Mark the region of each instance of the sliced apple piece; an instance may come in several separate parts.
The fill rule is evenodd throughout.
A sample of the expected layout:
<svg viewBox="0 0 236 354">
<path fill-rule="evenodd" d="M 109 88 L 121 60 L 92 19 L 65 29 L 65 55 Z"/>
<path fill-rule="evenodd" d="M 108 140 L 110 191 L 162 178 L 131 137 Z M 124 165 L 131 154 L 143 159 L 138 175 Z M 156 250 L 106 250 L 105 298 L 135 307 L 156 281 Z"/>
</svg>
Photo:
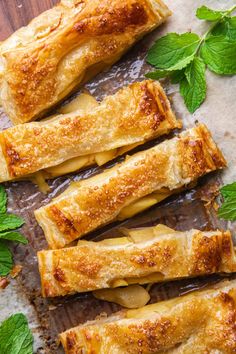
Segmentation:
<svg viewBox="0 0 236 354">
<path fill-rule="evenodd" d="M 122 209 L 117 218 L 119 220 L 123 220 L 131 217 L 149 208 L 157 203 L 156 198 L 149 196 L 142 198 L 135 202 Z"/>
<path fill-rule="evenodd" d="M 99 166 L 103 165 L 107 162 L 113 159 L 117 156 L 117 149 L 113 149 L 113 150 L 104 151 L 104 152 L 97 153 L 94 155 L 95 160 L 98 165 Z"/>
<path fill-rule="evenodd" d="M 161 190 L 159 191 L 151 194 L 145 197 L 141 198 L 133 203 L 122 209 L 117 218 L 119 220 L 123 220 L 131 217 L 143 211 L 160 202 L 165 199 L 172 194 L 172 192 L 168 190 Z"/>
<path fill-rule="evenodd" d="M 152 240 L 154 237 L 168 234 L 172 234 L 176 232 L 176 231 L 166 226 L 167 225 L 157 224 L 159 225 L 148 228 L 127 229 L 124 229 L 126 228 L 121 229 L 122 233 L 131 241 L 135 243 L 140 243 L 144 241 Z"/>
<path fill-rule="evenodd" d="M 56 166 L 45 169 L 46 174 L 48 179 L 49 178 L 53 178 L 62 175 L 74 172 L 80 169 L 93 163 L 94 159 L 92 155 L 87 155 L 85 156 L 77 157 L 64 162 L 65 163 L 60 164 Z"/>
<path fill-rule="evenodd" d="M 139 308 L 144 306 L 148 303 L 150 299 L 150 295 L 149 294 L 142 286 L 138 285 L 132 285 L 122 288 L 109 289 L 105 289 L 94 291 L 93 294 L 97 299 L 103 300 L 116 303 L 124 307 L 132 309 Z"/>
<path fill-rule="evenodd" d="M 45 194 L 49 192 L 50 190 L 50 188 L 45 179 L 45 177 L 43 171 L 39 171 L 28 177 L 30 178 L 27 178 L 33 182 L 33 183 L 37 185 L 40 191 Z"/>
<path fill-rule="evenodd" d="M 112 287 L 110 288 L 115 288 L 119 287 L 128 286 L 129 284 L 126 280 L 122 279 L 117 279 L 113 281 L 112 281 L 110 285 Z"/>
<path fill-rule="evenodd" d="M 99 102 L 91 95 L 87 93 L 81 93 L 80 95 L 67 104 L 61 107 L 58 111 L 58 112 L 62 114 L 66 114 L 74 112 L 78 110 L 84 113 L 88 112 L 95 108 L 99 105 Z"/>
<path fill-rule="evenodd" d="M 119 148 L 118 151 L 118 155 L 122 155 L 127 152 L 135 148 L 145 142 L 139 142 L 137 143 L 136 143 L 124 146 Z"/>
<path fill-rule="evenodd" d="M 157 203 L 158 203 L 165 199 L 174 193 L 172 192 L 171 191 L 166 189 L 163 189 L 157 192 L 152 193 L 151 196 L 156 199 Z"/>
</svg>

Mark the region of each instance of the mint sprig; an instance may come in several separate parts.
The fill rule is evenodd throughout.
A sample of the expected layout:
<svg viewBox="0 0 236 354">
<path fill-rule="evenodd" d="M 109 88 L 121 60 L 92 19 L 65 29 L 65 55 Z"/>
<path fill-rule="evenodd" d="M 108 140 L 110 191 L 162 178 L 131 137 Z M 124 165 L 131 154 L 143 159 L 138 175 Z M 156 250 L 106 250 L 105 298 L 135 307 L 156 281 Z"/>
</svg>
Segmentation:
<svg viewBox="0 0 236 354">
<path fill-rule="evenodd" d="M 170 33 L 156 41 L 149 51 L 147 57 L 147 62 L 155 67 L 155 71 L 146 74 L 146 78 L 157 79 L 169 77 L 173 83 L 180 83 L 180 92 L 183 97 L 188 110 L 192 113 L 202 104 L 206 96 L 206 79 L 205 75 L 206 67 L 213 72 L 219 75 L 236 75 L 236 17 L 230 16 L 236 8 L 236 5 L 228 10 L 220 11 L 216 11 L 205 6 L 198 8 L 196 15 L 199 19 L 210 21 L 212 24 L 208 31 L 201 37 L 194 33 L 186 33 L 180 34 L 174 33 Z"/>
<path fill-rule="evenodd" d="M 0 353 L 5 354 L 33 354 L 33 337 L 28 325 L 27 319 L 23 314 L 19 313 L 11 316 L 3 322 L 0 327 Z"/>
<path fill-rule="evenodd" d="M 236 182 L 234 182 L 234 183 L 226 185 L 220 189 L 221 194 L 223 198 L 223 202 L 221 206 L 218 211 L 218 216 L 223 219 L 232 221 L 236 221 Z"/>
<path fill-rule="evenodd" d="M 22 226 L 24 222 L 23 219 L 15 215 L 7 213 L 7 195 L 4 187 L 0 184 L 0 276 L 7 276 L 13 268 L 13 258 L 10 250 L 7 245 L 6 241 L 11 241 L 26 244 L 28 243 L 27 239 L 21 234 L 17 231 L 12 231 Z"/>
</svg>

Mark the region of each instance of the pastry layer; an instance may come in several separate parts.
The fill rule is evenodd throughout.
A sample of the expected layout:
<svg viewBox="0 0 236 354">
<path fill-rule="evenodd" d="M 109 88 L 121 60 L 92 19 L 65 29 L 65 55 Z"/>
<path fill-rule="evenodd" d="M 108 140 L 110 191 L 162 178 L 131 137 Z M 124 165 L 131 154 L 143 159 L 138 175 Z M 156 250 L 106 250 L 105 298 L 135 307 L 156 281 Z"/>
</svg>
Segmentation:
<svg viewBox="0 0 236 354">
<path fill-rule="evenodd" d="M 173 129 L 182 126 L 175 117 L 164 91 L 158 82 L 148 80 L 142 82 L 137 82 L 125 87 L 112 96 L 108 96 L 100 103 L 90 102 L 85 106 L 86 100 L 91 100 L 91 96 L 84 95 L 84 107 L 71 113 L 59 115 L 41 122 L 33 122 L 19 125 L 0 132 L 0 146 L 1 150 L 0 157 L 0 182 L 23 177 L 43 169 L 49 169 L 45 171 L 50 176 L 51 166 L 56 167 L 54 172 L 63 172 L 64 163 L 69 160 L 79 157 L 83 157 L 82 164 L 95 162 L 103 152 L 114 151 L 115 156 L 123 151 L 118 149 L 141 143 L 167 133 Z"/>
<path fill-rule="evenodd" d="M 50 248 L 60 248 L 89 232 L 118 218 L 123 209 L 146 196 L 164 189 L 168 190 L 167 196 L 207 173 L 225 167 L 226 163 L 220 151 L 214 142 L 208 130 L 203 124 L 179 134 L 180 136 L 164 142 L 150 149 L 134 154 L 123 162 L 104 172 L 86 180 L 72 183 L 67 190 L 47 205 L 35 211 L 36 218 L 43 229 Z"/>
<path fill-rule="evenodd" d="M 167 281 L 179 278 L 190 277 L 221 272 L 229 273 L 236 271 L 236 257 L 230 232 L 213 231 L 205 232 L 194 230 L 183 232 L 176 231 L 163 225 L 152 227 L 126 231 L 127 237 L 108 239 L 100 242 L 84 241 L 79 241 L 77 246 L 58 250 L 46 250 L 38 252 L 39 270 L 41 276 L 42 292 L 44 296 L 51 297 L 108 288 L 113 288 L 133 284 L 143 284 L 152 282 Z"/>
<path fill-rule="evenodd" d="M 79 353 L 94 354 L 121 354 L 125 353 L 130 354 L 161 354 L 165 353 L 178 354 L 189 354 L 196 353 L 200 354 L 211 353 L 236 353 L 236 280 L 221 282 L 208 290 L 196 291 L 184 296 L 146 306 L 137 310 L 130 310 L 122 311 L 108 318 L 92 321 L 68 330 L 60 335 L 60 339 L 67 354 L 75 354 Z"/>
<path fill-rule="evenodd" d="M 37 17 L 27 26 L 20 29 L 0 45 L 0 100 L 2 105 L 14 124 L 24 123 L 40 117 L 46 113 L 48 109 L 66 97 L 74 88 L 88 80 L 102 70 L 109 67 L 121 57 L 124 52 L 143 36 L 166 20 L 171 13 L 161 0 L 102 0 L 62 0 L 58 5 Z"/>
</svg>

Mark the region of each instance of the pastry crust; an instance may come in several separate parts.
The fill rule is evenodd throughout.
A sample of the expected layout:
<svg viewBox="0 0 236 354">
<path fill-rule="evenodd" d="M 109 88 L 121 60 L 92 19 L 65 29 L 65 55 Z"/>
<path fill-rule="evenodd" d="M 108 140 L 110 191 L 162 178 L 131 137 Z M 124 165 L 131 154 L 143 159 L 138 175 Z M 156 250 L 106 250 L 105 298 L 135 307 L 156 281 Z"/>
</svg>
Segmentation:
<svg viewBox="0 0 236 354">
<path fill-rule="evenodd" d="M 26 177 L 30 174 L 49 167 L 56 166 L 75 157 L 84 156 L 115 149 L 134 144 L 140 144 L 146 141 L 168 133 L 173 129 L 182 127 L 180 122 L 176 118 L 171 109 L 168 99 L 159 83 L 148 80 L 137 82 L 125 87 L 112 96 L 107 96 L 101 103 L 96 105 L 90 110 L 77 110 L 73 113 L 63 114 L 41 122 L 33 122 L 16 126 L 0 132 L 0 146 L 2 155 L 0 151 L 0 182 Z"/>
<path fill-rule="evenodd" d="M 74 88 L 88 80 L 102 70 L 110 66 L 115 62 L 140 38 L 166 20 L 171 13 L 161 0 L 102 0 L 62 0 L 58 5 L 34 19 L 27 27 L 23 27 L 1 44 L 0 53 L 0 100 L 5 110 L 14 124 L 24 123 L 38 118 L 45 114 L 49 108 L 53 106 L 67 96 Z"/>
<path fill-rule="evenodd" d="M 138 284 L 144 284 L 152 282 L 167 281 L 182 278 L 222 272 L 229 273 L 236 271 L 236 257 L 230 232 L 213 231 L 209 232 L 202 232 L 198 230 L 192 230 L 184 232 L 179 232 L 162 225 L 154 227 L 132 230 L 127 230 L 127 237 L 107 239 L 99 242 L 85 241 L 79 241 L 77 246 L 58 250 L 45 250 L 38 252 L 39 271 L 41 276 L 42 291 L 43 297 L 51 297 L 108 288 L 113 288 L 121 285 Z"/>
<path fill-rule="evenodd" d="M 149 354 L 153 353 L 158 354 L 168 353 L 177 354 L 186 354 L 197 353 L 201 354 L 210 353 L 220 353 L 231 354 L 236 352 L 236 280 L 222 282 L 211 288 L 206 290 L 192 292 L 191 294 L 170 300 L 146 306 L 137 310 L 130 310 L 122 311 L 108 318 L 90 322 L 68 330 L 60 335 L 60 339 L 65 350 L 66 354 L 77 354 L 81 353 L 92 354 L 121 354 L 125 353 L 130 354 Z"/>
<path fill-rule="evenodd" d="M 38 222 L 43 229 L 50 248 L 60 248 L 91 231 L 116 219 L 124 208 L 143 197 L 155 191 L 166 189 L 172 194 L 179 188 L 183 187 L 207 173 L 226 166 L 226 161 L 214 142 L 208 130 L 203 124 L 179 134 L 180 136 L 164 142 L 150 149 L 135 154 L 123 162 L 104 172 L 86 180 L 72 183 L 68 189 L 49 204 L 35 211 L 35 215 Z"/>
</svg>

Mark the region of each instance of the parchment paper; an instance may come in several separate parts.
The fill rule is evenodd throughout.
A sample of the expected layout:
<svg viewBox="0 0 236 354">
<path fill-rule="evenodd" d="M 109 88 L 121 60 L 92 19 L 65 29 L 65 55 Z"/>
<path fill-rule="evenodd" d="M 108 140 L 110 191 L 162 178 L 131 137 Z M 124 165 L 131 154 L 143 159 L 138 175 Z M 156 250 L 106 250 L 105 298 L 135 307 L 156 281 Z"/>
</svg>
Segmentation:
<svg viewBox="0 0 236 354">
<path fill-rule="evenodd" d="M 36 251 L 47 247 L 42 231 L 37 224 L 33 215 L 33 210 L 50 201 L 51 198 L 60 193 L 68 186 L 71 180 L 87 177 L 100 170 L 93 168 L 70 176 L 58 178 L 50 183 L 52 190 L 50 194 L 46 196 L 39 192 L 37 187 L 28 182 L 6 184 L 9 197 L 9 210 L 23 216 L 26 221 L 23 231 L 30 242 L 28 247 L 19 245 L 14 248 L 15 256 L 15 263 L 23 265 L 23 270 L 20 276 L 1 292 L 0 303 L 0 321 L 10 314 L 20 311 L 26 313 L 35 336 L 35 353 L 59 353 L 63 351 L 57 348 L 55 341 L 57 333 L 67 328 L 95 317 L 102 312 L 111 313 L 119 309 L 119 306 L 96 300 L 89 294 L 79 295 L 67 298 L 50 301 L 41 299 L 39 277 L 37 268 Z M 177 85 L 172 85 L 165 81 L 163 85 L 173 101 L 173 106 L 178 117 L 183 119 L 185 128 L 192 127 L 197 120 L 206 123 L 230 164 L 223 174 L 214 174 L 200 181 L 200 186 L 179 196 L 173 197 L 160 205 L 124 224 L 128 226 L 152 225 L 158 222 L 163 222 L 170 226 L 182 230 L 194 227 L 202 229 L 207 229 L 219 227 L 230 227 L 234 232 L 235 226 L 218 220 L 214 211 L 205 208 L 203 199 L 210 198 L 219 182 L 230 182 L 236 179 L 236 173 L 235 164 L 236 160 L 235 149 L 236 126 L 235 122 L 236 102 L 236 77 L 220 77 L 208 72 L 207 77 L 208 88 L 206 101 L 194 115 L 190 115 L 185 107 L 179 94 Z M 143 75 L 150 70 L 144 59 L 148 48 L 154 40 L 168 32 L 185 32 L 191 30 L 201 34 L 208 25 L 195 17 L 196 8 L 204 4 L 214 8 L 228 8 L 236 2 L 232 0 L 166 0 L 167 4 L 173 12 L 173 16 L 167 23 L 150 35 L 146 37 L 138 44 L 117 64 L 109 72 L 103 73 L 86 85 L 87 89 L 99 99 L 115 91 L 124 85 L 134 81 L 143 79 Z M 178 295 L 203 286 L 210 281 L 217 281 L 218 277 L 214 276 L 206 279 L 189 280 L 154 286 L 151 291 L 152 302 L 158 300 Z M 99 239 L 115 233 L 111 230 L 117 230 L 117 225 L 111 225 L 92 234 L 89 238 Z M 11 125 L 7 118 L 2 112 L 0 118 L 0 130 Z"/>
</svg>

